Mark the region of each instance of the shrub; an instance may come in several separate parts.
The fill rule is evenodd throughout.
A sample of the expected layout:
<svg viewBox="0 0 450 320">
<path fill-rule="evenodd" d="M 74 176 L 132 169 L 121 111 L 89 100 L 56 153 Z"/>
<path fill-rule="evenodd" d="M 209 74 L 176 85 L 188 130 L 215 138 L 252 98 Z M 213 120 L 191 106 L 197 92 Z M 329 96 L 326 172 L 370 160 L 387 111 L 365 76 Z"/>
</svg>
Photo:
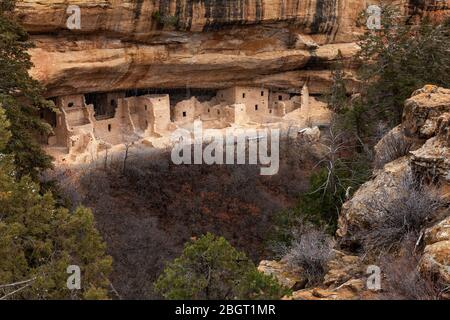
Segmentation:
<svg viewBox="0 0 450 320">
<path fill-rule="evenodd" d="M 209 233 L 197 240 L 187 243 L 181 256 L 168 265 L 155 284 L 155 289 L 167 299 L 209 299 L 218 300 L 237 299 L 278 299 L 289 292 L 272 277 L 260 273 L 246 255 L 232 247 L 223 237 L 217 237 Z"/>
<path fill-rule="evenodd" d="M 298 231 L 298 235 L 287 252 L 285 259 L 290 266 L 302 268 L 308 280 L 308 285 L 314 285 L 321 282 L 327 271 L 327 265 L 333 254 L 332 248 L 334 243 L 333 238 L 326 233 L 323 229 L 319 229 L 309 226 L 305 226 Z"/>
<path fill-rule="evenodd" d="M 396 300 L 433 300 L 438 299 L 443 287 L 440 283 L 436 283 L 430 275 L 420 273 L 417 268 L 419 258 L 414 252 L 415 238 L 407 238 L 402 244 L 403 250 L 397 255 L 384 254 L 380 261 L 381 269 L 385 275 L 384 285 L 382 285 L 383 292 L 381 296 L 383 299 Z"/>
<path fill-rule="evenodd" d="M 407 19 L 393 4 L 387 3 L 382 5 L 382 28 L 378 30 L 368 30 L 362 37 L 359 43 L 361 49 L 356 57 L 360 66 L 358 70 L 358 78 L 361 82 L 362 95 L 365 107 L 364 118 L 361 119 L 364 124 L 374 123 L 378 120 L 382 119 L 394 126 L 401 122 L 404 102 L 416 90 L 429 83 L 433 83 L 439 86 L 446 87 L 450 84 L 450 57 L 448 53 L 450 42 L 450 18 L 438 25 L 436 25 L 423 18 L 419 25 L 408 23 Z"/>
<path fill-rule="evenodd" d="M 365 249 L 371 251 L 389 250 L 398 247 L 408 236 L 417 237 L 427 221 L 437 209 L 441 206 L 441 202 L 432 188 L 421 184 L 414 178 L 410 171 L 401 178 L 398 189 L 394 194 L 390 188 L 384 188 L 379 196 L 373 198 L 367 205 L 370 211 L 369 218 L 367 223 L 369 227 L 356 232 L 358 240 L 360 239 Z"/>
<path fill-rule="evenodd" d="M 0 6 L 0 103 L 4 108 L 4 113 L 10 124 L 9 130 L 12 136 L 2 152 L 13 156 L 15 168 L 14 174 L 19 177 L 30 175 L 34 181 L 38 181 L 39 175 L 44 171 L 52 167 L 52 158 L 41 149 L 36 137 L 48 135 L 51 131 L 51 127 L 39 117 L 40 110 L 52 110 L 53 104 L 44 98 L 44 87 L 31 77 L 29 71 L 33 65 L 28 50 L 33 46 L 25 29 L 18 23 L 18 19 L 14 15 L 16 1 L 2 0 Z"/>
</svg>

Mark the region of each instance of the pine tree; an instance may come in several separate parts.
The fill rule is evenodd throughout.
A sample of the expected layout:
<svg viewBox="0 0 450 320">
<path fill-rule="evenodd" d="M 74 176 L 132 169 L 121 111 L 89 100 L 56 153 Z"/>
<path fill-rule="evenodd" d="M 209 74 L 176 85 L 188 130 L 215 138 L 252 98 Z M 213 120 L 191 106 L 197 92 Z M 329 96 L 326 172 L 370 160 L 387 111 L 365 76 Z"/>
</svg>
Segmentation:
<svg viewBox="0 0 450 320">
<path fill-rule="evenodd" d="M 39 83 L 30 76 L 28 72 L 32 65 L 29 55 L 27 51 L 32 45 L 26 32 L 15 19 L 13 13 L 15 1 L 8 0 L 2 2 L 0 6 L 0 103 L 3 107 L 10 124 L 10 131 L 12 136 L 3 152 L 13 155 L 17 176 L 30 175 L 35 181 L 41 171 L 51 167 L 51 158 L 42 151 L 36 139 L 41 134 L 46 134 L 51 131 L 51 127 L 39 118 L 39 111 L 46 108 L 52 108 L 51 102 L 45 100 L 42 95 L 43 89 Z"/>
<path fill-rule="evenodd" d="M 245 255 L 234 248 L 222 237 L 217 237 L 209 233 L 197 240 L 187 243 L 181 256 L 168 265 L 155 283 L 155 289 L 167 299 L 209 299 L 213 300 L 232 299 L 278 299 L 289 292 L 278 284 L 275 279 L 259 272 L 254 265 Z"/>
</svg>

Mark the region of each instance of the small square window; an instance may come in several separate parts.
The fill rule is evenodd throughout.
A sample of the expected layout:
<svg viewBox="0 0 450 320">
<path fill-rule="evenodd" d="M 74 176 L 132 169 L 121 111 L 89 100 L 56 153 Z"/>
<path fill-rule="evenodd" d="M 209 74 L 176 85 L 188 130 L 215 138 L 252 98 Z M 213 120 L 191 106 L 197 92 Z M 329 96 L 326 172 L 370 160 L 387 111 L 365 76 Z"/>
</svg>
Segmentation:
<svg viewBox="0 0 450 320">
<path fill-rule="evenodd" d="M 74 103 L 73 102 L 69 102 L 68 105 L 68 107 L 73 107 L 74 105 Z"/>
<path fill-rule="evenodd" d="M 261 96 L 264 96 L 264 91 L 261 91 Z"/>
<path fill-rule="evenodd" d="M 279 101 L 282 101 L 283 99 L 282 95 L 279 95 L 278 98 Z"/>
<path fill-rule="evenodd" d="M 258 105 L 255 105 L 255 111 L 259 110 L 258 109 Z"/>
<path fill-rule="evenodd" d="M 187 115 L 187 113 L 185 112 L 183 112 L 183 117 L 186 117 Z"/>
</svg>

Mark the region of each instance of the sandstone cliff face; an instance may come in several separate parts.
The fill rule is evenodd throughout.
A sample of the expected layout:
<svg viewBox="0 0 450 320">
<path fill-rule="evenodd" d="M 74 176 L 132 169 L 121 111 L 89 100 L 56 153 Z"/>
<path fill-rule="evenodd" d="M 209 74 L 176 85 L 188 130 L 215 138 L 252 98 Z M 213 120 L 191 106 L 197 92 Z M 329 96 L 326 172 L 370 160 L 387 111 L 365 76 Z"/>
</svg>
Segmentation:
<svg viewBox="0 0 450 320">
<path fill-rule="evenodd" d="M 368 6 L 364 0 L 314 0 L 310 1 L 290 0 L 240 0 L 232 1 L 210 0 L 96 0 L 92 1 L 80 0 L 67 1 L 55 0 L 36 1 L 24 0 L 17 3 L 18 17 L 31 34 L 36 46 L 31 52 L 35 67 L 31 73 L 48 87 L 48 97 L 69 94 L 143 88 L 223 88 L 233 84 L 250 85 L 261 85 L 292 89 L 299 88 L 309 79 L 311 93 L 324 93 L 330 83 L 329 62 L 333 60 L 340 48 L 345 57 L 351 57 L 357 50 L 355 42 L 362 29 L 356 23 L 357 15 Z M 66 22 L 69 15 L 66 11 L 69 4 L 79 6 L 81 10 L 81 30 L 68 30 Z M 400 8 L 412 11 L 418 6 L 412 1 L 397 1 Z M 421 1 L 418 8 L 423 12 L 431 12 L 430 1 Z M 349 73 L 349 87 L 352 81 Z M 439 7 L 437 12 L 444 12 Z"/>
<path fill-rule="evenodd" d="M 362 3 L 350 1 L 316 1 L 306 2 L 297 0 L 207 1 L 156 1 L 145 0 L 141 1 L 72 1 L 81 8 L 81 30 L 67 30 L 66 21 L 68 16 L 65 11 L 68 4 L 62 1 L 20 1 L 18 7 L 21 21 L 32 34 L 37 47 L 31 51 L 35 68 L 32 75 L 44 82 L 49 89 L 49 96 L 77 93 L 143 88 L 221 88 L 236 84 L 268 85 L 289 88 L 299 88 L 307 78 L 311 78 L 311 92 L 324 92 L 329 81 L 329 75 L 325 67 L 320 65 L 335 57 L 339 48 L 348 58 L 358 50 L 352 42 L 358 33 L 354 21 L 357 12 L 363 9 Z M 295 44 L 298 33 L 312 34 L 314 41 L 325 45 L 313 53 Z M 312 57 L 319 70 L 307 70 Z M 336 45 L 328 45 L 332 42 L 340 42 Z"/>
</svg>

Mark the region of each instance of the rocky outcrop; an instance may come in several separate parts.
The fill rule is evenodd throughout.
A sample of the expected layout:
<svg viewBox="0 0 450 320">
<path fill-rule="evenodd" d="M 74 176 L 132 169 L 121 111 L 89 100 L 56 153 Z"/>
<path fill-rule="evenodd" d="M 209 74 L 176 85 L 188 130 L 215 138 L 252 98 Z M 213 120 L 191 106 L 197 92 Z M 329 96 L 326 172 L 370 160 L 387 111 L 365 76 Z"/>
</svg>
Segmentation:
<svg viewBox="0 0 450 320">
<path fill-rule="evenodd" d="M 302 289 L 305 287 L 307 280 L 302 274 L 301 268 L 294 269 L 288 265 L 285 261 L 272 261 L 264 260 L 259 263 L 258 270 L 266 275 L 270 275 L 276 278 L 278 282 L 287 288 L 294 290 Z"/>
<path fill-rule="evenodd" d="M 268 275 L 272 275 L 283 285 L 293 291 L 292 295 L 287 296 L 283 299 L 290 300 L 357 300 L 370 298 L 376 294 L 367 289 L 365 272 L 366 268 L 361 258 L 357 256 L 349 255 L 337 250 L 333 250 L 333 257 L 327 264 L 327 272 L 324 278 L 323 285 L 320 287 L 309 288 L 305 289 L 305 286 L 308 282 L 301 268 L 294 269 L 282 260 L 280 262 L 274 261 L 261 261 L 258 270 Z"/>
<path fill-rule="evenodd" d="M 222 88 L 234 85 L 260 85 L 292 89 L 299 88 L 309 79 L 311 93 L 325 93 L 330 83 L 329 66 L 340 49 L 346 58 L 351 57 L 358 49 L 354 42 L 364 29 L 356 23 L 358 14 L 365 9 L 366 1 L 344 0 L 309 1 L 291 0 L 242 0 L 230 1 L 208 0 L 130 0 L 126 1 L 110 0 L 39 1 L 23 0 L 17 2 L 17 15 L 20 21 L 31 34 L 36 47 L 30 51 L 35 67 L 31 73 L 48 88 L 47 96 L 56 96 L 81 93 L 147 88 Z M 69 29 L 66 22 L 72 11 L 67 12 L 69 4 L 79 6 L 81 17 L 80 29 Z M 347 77 L 349 88 L 354 84 L 350 72 Z"/>
<path fill-rule="evenodd" d="M 375 170 L 373 178 L 361 186 L 350 200 L 343 205 L 338 224 L 337 236 L 340 240 L 338 245 L 351 251 L 352 235 L 353 231 L 370 230 L 371 224 L 378 219 L 372 216 L 375 211 L 371 207 L 375 200 L 382 199 L 386 201 L 400 194 L 405 194 L 402 183 L 406 172 L 411 172 L 417 180 L 429 185 L 433 185 L 440 203 L 429 216 L 428 228 L 422 232 L 418 239 L 413 238 L 413 252 L 405 252 L 408 256 L 417 254 L 420 259 L 418 265 L 414 261 L 412 268 L 415 274 L 419 272 L 427 279 L 436 282 L 439 287 L 448 288 L 439 293 L 439 298 L 450 299 L 447 291 L 450 284 L 450 157 L 449 132 L 450 90 L 430 85 L 418 90 L 405 103 L 403 122 L 380 141 L 375 149 L 378 154 L 399 139 L 410 142 L 411 150 L 395 159 L 391 159 L 380 169 Z M 367 288 L 367 266 L 370 262 L 370 252 L 365 253 L 366 258 L 334 250 L 334 257 L 327 265 L 327 272 L 320 286 L 294 291 L 292 295 L 285 299 L 316 300 L 339 300 L 372 299 L 387 297 L 390 293 L 386 291 L 372 291 Z M 277 274 L 284 275 L 282 264 Z M 400 252 L 392 252 L 395 257 Z M 301 272 L 296 278 L 302 278 Z"/>
<path fill-rule="evenodd" d="M 338 288 L 332 289 L 315 288 L 293 292 L 292 296 L 285 298 L 291 300 L 362 300 L 373 299 L 376 297 L 376 293 L 373 292 L 366 289 L 366 283 L 361 279 L 353 279 L 346 282 Z"/>
<path fill-rule="evenodd" d="M 366 269 L 362 260 L 360 257 L 353 255 L 349 255 L 337 250 L 333 250 L 334 252 L 333 258 L 327 263 L 328 271 L 324 278 L 323 284 L 330 289 L 335 289 L 341 287 L 350 280 L 355 279 L 360 279 L 364 277 Z"/>
<path fill-rule="evenodd" d="M 419 270 L 423 273 L 438 279 L 444 283 L 450 284 L 450 216 L 449 216 L 433 227 L 426 230 L 424 240 L 425 244 L 426 244 L 423 255 L 419 263 Z"/>
<path fill-rule="evenodd" d="M 342 238 L 346 238 L 349 229 L 365 229 L 373 211 L 369 209 L 373 200 L 388 194 L 399 194 L 400 182 L 406 171 L 411 170 L 415 177 L 421 181 L 436 184 L 443 201 L 450 201 L 450 156 L 449 133 L 450 90 L 431 86 L 427 86 L 417 91 L 405 102 L 405 106 L 402 124 L 398 127 L 392 130 L 390 134 L 396 137 L 403 134 L 403 139 L 410 140 L 416 150 L 410 152 L 405 156 L 398 159 L 393 159 L 380 170 L 375 171 L 373 179 L 362 185 L 350 200 L 343 205 L 342 211 L 339 221 L 339 227 L 337 235 Z M 386 142 L 382 139 L 375 149 L 380 150 Z"/>
<path fill-rule="evenodd" d="M 442 205 L 430 214 L 430 219 L 435 219 L 428 222 L 432 226 L 425 231 L 423 236 L 417 239 L 416 248 L 423 243 L 423 252 L 417 269 L 427 277 L 446 286 L 450 283 L 450 146 L 449 142 L 450 96 L 450 90 L 429 85 L 417 91 L 405 102 L 405 106 L 402 124 L 389 133 L 395 137 L 411 141 L 413 151 L 404 156 L 387 163 L 382 169 L 376 171 L 373 179 L 361 186 L 352 199 L 344 204 L 339 222 L 339 229 L 337 234 L 342 240 L 351 239 L 352 231 L 371 229 L 370 222 L 375 220 L 371 216 L 374 211 L 369 209 L 373 200 L 381 197 L 387 201 L 387 197 L 393 197 L 399 193 L 402 186 L 401 178 L 409 169 L 417 181 L 433 186 Z M 381 151 L 389 141 L 381 140 L 375 150 Z M 447 297 L 444 292 L 442 297 Z"/>
</svg>

